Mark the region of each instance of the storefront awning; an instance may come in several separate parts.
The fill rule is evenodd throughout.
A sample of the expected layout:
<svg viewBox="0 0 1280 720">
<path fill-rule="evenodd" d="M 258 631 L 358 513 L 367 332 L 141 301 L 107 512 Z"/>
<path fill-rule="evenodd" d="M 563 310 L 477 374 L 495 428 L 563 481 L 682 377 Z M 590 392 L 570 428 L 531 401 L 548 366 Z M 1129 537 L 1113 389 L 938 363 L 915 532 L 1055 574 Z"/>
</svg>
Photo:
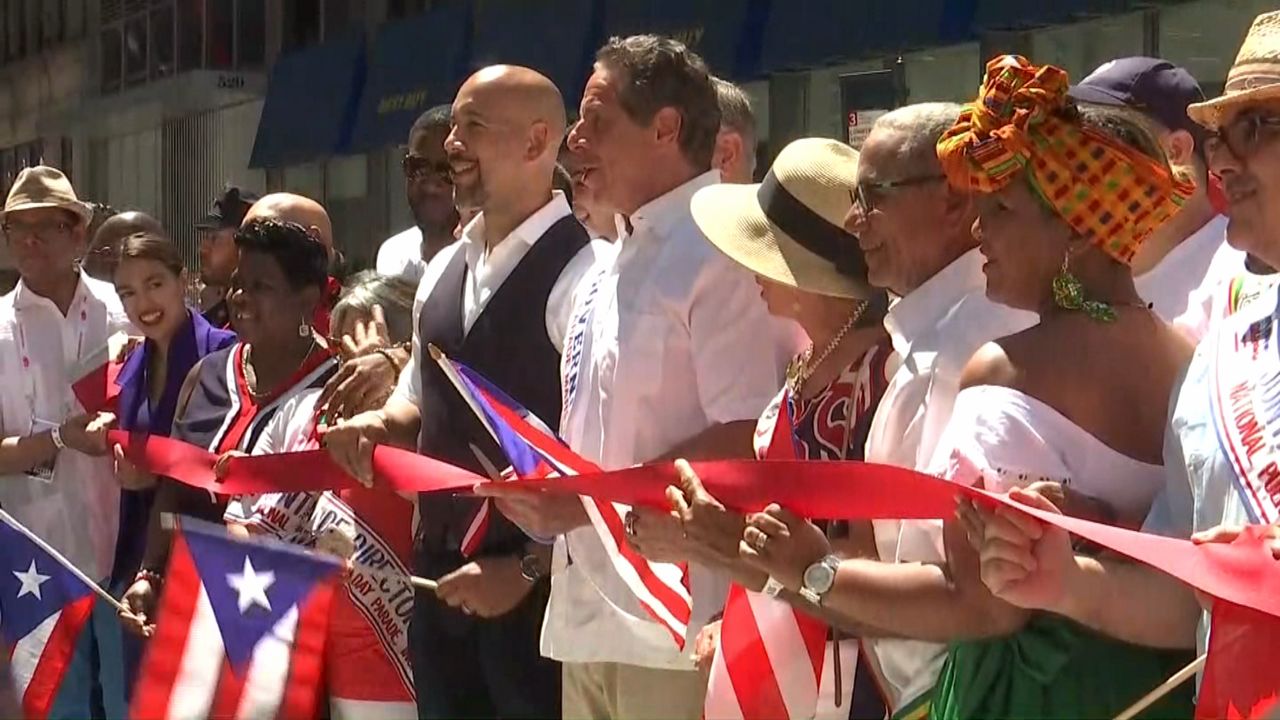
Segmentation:
<svg viewBox="0 0 1280 720">
<path fill-rule="evenodd" d="M 252 168 L 277 167 L 305 162 L 330 155 L 346 152 L 358 102 L 365 78 L 364 41 L 362 32 L 351 32 L 338 39 L 283 56 L 274 64 L 269 78 L 267 93 L 250 160 Z"/>
<path fill-rule="evenodd" d="M 409 129 L 421 114 L 435 105 L 451 102 L 459 84 L 464 79 L 470 47 L 471 13 L 469 1 L 435 2 L 432 10 L 408 20 L 387 25 L 378 34 L 371 52 L 369 74 L 351 140 L 351 149 L 359 153 L 374 148 L 405 143 Z"/>
<path fill-rule="evenodd" d="M 648 33 L 667 35 L 683 41 L 702 56 L 714 74 L 733 80 L 749 80 L 759 75 L 761 40 L 770 3 L 764 0 L 604 0 L 606 37 Z M 806 4 L 781 2 L 774 4 L 793 5 Z"/>
<path fill-rule="evenodd" d="M 599 15 L 594 0 L 477 0 L 475 7 L 475 45 L 470 65 L 472 69 L 494 64 L 510 64 L 530 67 L 549 77 L 561 91 L 567 105 L 576 108 L 592 66 L 592 59 L 600 40 Z"/>
</svg>

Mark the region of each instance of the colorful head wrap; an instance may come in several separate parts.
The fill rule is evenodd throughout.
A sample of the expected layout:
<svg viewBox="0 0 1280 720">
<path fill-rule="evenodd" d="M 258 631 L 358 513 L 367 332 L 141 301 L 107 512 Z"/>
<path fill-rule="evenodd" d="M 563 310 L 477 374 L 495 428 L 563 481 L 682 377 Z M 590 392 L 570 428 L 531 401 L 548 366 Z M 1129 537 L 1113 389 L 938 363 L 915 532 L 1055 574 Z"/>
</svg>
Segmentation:
<svg viewBox="0 0 1280 720">
<path fill-rule="evenodd" d="M 993 59 L 986 66 L 986 78 L 976 101 L 966 106 L 956 123 L 937 143 L 937 153 L 950 184 L 988 194 L 1002 189 L 1025 168 L 1033 188 L 1079 235 L 1086 236 L 1117 261 L 1128 264 L 1143 241 L 1179 209 L 1196 187 L 1189 177 L 1174 176 L 1165 165 L 1101 132 L 1065 120 L 1058 114 L 1067 101 L 1068 78 L 1066 72 L 1054 66 L 1033 66 L 1020 56 L 1006 56 Z"/>
</svg>

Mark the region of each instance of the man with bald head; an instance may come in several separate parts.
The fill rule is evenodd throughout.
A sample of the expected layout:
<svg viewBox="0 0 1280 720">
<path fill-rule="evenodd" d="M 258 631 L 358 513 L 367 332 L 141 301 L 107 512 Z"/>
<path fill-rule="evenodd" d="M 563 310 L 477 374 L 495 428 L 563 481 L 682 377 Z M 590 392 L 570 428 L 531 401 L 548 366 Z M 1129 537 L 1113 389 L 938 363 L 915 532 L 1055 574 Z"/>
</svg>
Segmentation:
<svg viewBox="0 0 1280 720">
<path fill-rule="evenodd" d="M 486 475 L 482 454 L 494 468 L 507 465 L 500 451 L 426 351 L 429 344 L 482 373 L 555 428 L 561 413 L 559 366 L 574 289 L 606 245 L 593 246 L 562 193 L 552 189 L 552 176 L 566 124 L 562 95 L 549 79 L 525 67 L 491 66 L 474 73 L 461 87 L 451 108 L 451 130 L 445 142 L 457 207 L 479 210 L 458 241 L 436 254 L 427 266 L 415 302 L 415 327 L 411 356 L 395 393 L 382 409 L 355 416 L 327 432 L 325 443 L 337 462 L 358 478 L 370 479 L 373 444 L 395 443 Z M 419 534 L 415 541 L 415 574 L 440 580 L 438 592 L 417 594 L 410 637 L 420 718 L 489 718 L 560 717 L 560 671 L 557 664 L 540 656 L 538 644 L 549 588 L 550 547 L 530 538 L 507 519 L 474 499 L 426 493 L 419 497 Z"/>
<path fill-rule="evenodd" d="M 163 227 L 157 219 L 145 213 L 137 211 L 125 211 L 107 218 L 98 228 L 81 263 L 82 270 L 95 279 L 111 283 L 118 260 L 118 252 L 121 241 L 128 236 L 139 233 L 165 234 Z"/>
<path fill-rule="evenodd" d="M 296 223 L 306 229 L 309 235 L 325 246 L 332 258 L 335 248 L 332 225 L 326 210 L 319 202 L 307 197 L 291 193 L 280 192 L 266 195 L 252 205 L 241 223 L 242 227 L 255 220 L 266 219 Z"/>
</svg>

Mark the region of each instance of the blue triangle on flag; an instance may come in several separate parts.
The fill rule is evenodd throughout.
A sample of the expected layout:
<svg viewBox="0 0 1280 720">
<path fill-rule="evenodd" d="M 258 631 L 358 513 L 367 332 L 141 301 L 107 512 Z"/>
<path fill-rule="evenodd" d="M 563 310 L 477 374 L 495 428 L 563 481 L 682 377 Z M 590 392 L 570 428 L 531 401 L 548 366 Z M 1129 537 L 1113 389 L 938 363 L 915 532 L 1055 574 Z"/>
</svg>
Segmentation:
<svg viewBox="0 0 1280 720">
<path fill-rule="evenodd" d="M 93 590 L 86 582 L 69 570 L 24 534 L 4 521 L 0 520 L 0 594 L 0 639 L 3 645 L 11 647 L 64 607 L 91 594 Z"/>
<path fill-rule="evenodd" d="M 305 600 L 317 585 L 337 575 L 343 566 L 330 556 L 315 553 L 269 538 L 240 539 L 230 536 L 224 527 L 184 517 L 181 529 L 208 597 L 233 671 L 240 672 L 263 637 L 272 630 L 291 609 Z"/>
</svg>

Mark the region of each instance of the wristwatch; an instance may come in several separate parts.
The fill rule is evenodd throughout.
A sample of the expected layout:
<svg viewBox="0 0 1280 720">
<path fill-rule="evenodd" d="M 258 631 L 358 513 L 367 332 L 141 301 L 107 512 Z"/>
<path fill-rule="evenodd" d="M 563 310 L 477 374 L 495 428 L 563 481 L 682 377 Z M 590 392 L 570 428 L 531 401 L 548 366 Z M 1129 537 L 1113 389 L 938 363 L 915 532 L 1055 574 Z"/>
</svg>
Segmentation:
<svg viewBox="0 0 1280 720">
<path fill-rule="evenodd" d="M 546 574 L 541 567 L 540 557 L 530 551 L 520 558 L 519 563 L 520 571 L 523 578 L 531 584 L 536 583 L 546 576 Z"/>
<path fill-rule="evenodd" d="M 804 572 L 802 578 L 803 585 L 799 591 L 799 595 L 812 605 L 821 605 L 823 597 L 833 587 L 837 570 L 841 559 L 830 553 L 816 562 L 808 566 Z"/>
</svg>

